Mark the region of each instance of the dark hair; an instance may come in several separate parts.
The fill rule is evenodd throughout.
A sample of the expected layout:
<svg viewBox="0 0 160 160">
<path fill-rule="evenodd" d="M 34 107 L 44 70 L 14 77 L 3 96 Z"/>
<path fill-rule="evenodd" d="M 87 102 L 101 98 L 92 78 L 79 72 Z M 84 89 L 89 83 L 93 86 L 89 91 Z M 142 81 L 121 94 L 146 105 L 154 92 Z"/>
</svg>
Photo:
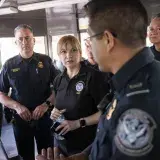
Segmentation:
<svg viewBox="0 0 160 160">
<path fill-rule="evenodd" d="M 121 42 L 130 47 L 139 47 L 146 44 L 147 29 L 148 23 L 148 16 L 146 10 L 139 0 L 91 0 L 91 1 L 87 3 L 84 7 L 85 10 L 89 19 L 89 25 L 91 28 L 95 33 L 99 33 L 104 31 L 107 30 L 116 35 L 116 36 Z"/>
<path fill-rule="evenodd" d="M 17 26 L 14 30 L 14 36 L 18 30 L 23 29 L 29 29 L 33 34 L 33 30 L 32 27 L 26 24 L 21 24 Z"/>
<path fill-rule="evenodd" d="M 157 14 L 152 17 L 152 19 L 156 18 L 160 18 L 160 13 Z"/>
</svg>

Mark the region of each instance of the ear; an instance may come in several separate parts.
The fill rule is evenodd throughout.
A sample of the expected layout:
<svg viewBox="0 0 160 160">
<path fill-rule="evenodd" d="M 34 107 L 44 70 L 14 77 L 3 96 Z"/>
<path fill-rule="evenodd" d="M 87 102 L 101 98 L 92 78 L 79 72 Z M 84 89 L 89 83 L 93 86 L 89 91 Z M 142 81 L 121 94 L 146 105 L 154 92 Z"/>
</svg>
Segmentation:
<svg viewBox="0 0 160 160">
<path fill-rule="evenodd" d="M 107 52 L 110 53 L 110 52 L 113 48 L 115 44 L 115 40 L 114 37 L 111 32 L 110 32 L 106 30 L 105 32 L 104 30 L 104 42 L 106 46 Z"/>
<path fill-rule="evenodd" d="M 33 39 L 34 44 L 35 46 L 35 41 L 36 41 L 34 37 Z"/>
</svg>

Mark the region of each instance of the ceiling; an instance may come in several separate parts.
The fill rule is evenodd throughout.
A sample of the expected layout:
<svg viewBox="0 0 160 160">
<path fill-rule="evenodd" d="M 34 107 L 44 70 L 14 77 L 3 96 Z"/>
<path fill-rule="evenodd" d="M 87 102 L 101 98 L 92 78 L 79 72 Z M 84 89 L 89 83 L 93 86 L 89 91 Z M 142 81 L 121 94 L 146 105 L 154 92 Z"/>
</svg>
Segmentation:
<svg viewBox="0 0 160 160">
<path fill-rule="evenodd" d="M 141 0 L 143 4 L 144 4 L 147 9 L 149 16 L 153 15 L 159 12 L 160 12 L 160 0 Z M 19 6 L 27 4 L 32 4 L 40 2 L 53 1 L 55 0 L 6 0 L 5 0 L 4 5 L 3 3 L 2 8 L 10 7 L 9 6 L 11 1 L 13 2 L 14 1 L 18 3 L 18 7 Z M 69 11 L 71 9 L 66 6 L 66 8 L 62 3 L 62 8 L 61 6 L 57 7 L 55 7 L 57 12 L 66 12 L 67 14 L 67 7 Z M 67 0 L 69 1 L 71 0 Z M 3 0 L 0 0 L 1 1 Z"/>
<path fill-rule="evenodd" d="M 144 5 L 146 8 L 150 17 L 153 15 L 158 14 L 156 13 L 160 13 L 160 0 L 141 0 Z"/>
</svg>

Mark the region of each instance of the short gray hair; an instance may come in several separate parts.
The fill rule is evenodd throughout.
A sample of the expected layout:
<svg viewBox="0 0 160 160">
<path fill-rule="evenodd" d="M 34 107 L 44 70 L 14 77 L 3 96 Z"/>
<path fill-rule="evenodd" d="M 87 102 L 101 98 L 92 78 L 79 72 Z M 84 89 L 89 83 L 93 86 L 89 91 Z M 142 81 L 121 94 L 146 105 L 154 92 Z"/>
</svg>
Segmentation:
<svg viewBox="0 0 160 160">
<path fill-rule="evenodd" d="M 29 29 L 33 34 L 33 30 L 32 27 L 26 24 L 21 24 L 17 26 L 14 30 L 14 36 L 18 30 L 23 29 Z"/>
</svg>

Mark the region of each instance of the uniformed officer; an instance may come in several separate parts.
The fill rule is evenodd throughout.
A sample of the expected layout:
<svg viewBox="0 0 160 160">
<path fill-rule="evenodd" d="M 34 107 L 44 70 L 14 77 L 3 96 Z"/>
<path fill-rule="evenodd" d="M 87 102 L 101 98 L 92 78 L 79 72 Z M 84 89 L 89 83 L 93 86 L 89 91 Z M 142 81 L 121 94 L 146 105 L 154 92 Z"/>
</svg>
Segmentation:
<svg viewBox="0 0 160 160">
<path fill-rule="evenodd" d="M 158 108 L 160 103 L 159 98 L 159 84 L 160 76 L 158 76 L 160 72 L 160 64 L 154 60 L 154 57 L 150 49 L 146 48 L 146 40 L 148 20 L 147 13 L 144 7 L 139 0 L 131 1 L 133 0 L 98 0 L 100 1 L 92 0 L 85 7 L 86 10 L 89 17 L 89 32 L 93 50 L 93 54 L 95 59 L 102 71 L 107 72 L 112 72 L 114 75 L 112 79 L 112 83 L 115 90 L 115 97 L 110 105 L 106 106 L 106 110 L 101 117 L 97 130 L 97 134 L 92 146 L 89 157 L 89 159 L 96 160 L 114 160 L 112 159 L 121 160 L 123 159 L 128 160 L 135 160 L 139 159 L 141 160 L 158 159 L 159 152 L 158 149 L 160 145 L 159 114 Z"/>
<path fill-rule="evenodd" d="M 47 113 L 48 108 L 53 102 L 53 96 L 51 92 L 50 85 L 53 81 L 58 72 L 55 69 L 52 64 L 52 60 L 48 56 L 33 52 L 33 48 L 35 43 L 35 39 L 33 36 L 33 31 L 31 27 L 25 24 L 22 24 L 15 28 L 15 32 L 16 43 L 20 51 L 18 55 L 10 59 L 5 63 L 1 72 L 0 79 L 0 102 L 9 108 L 14 110 L 14 117 L 15 121 L 14 126 L 15 135 L 18 147 L 19 153 L 23 158 L 25 160 L 34 160 L 34 135 L 37 143 L 38 153 L 42 148 L 46 148 L 52 145 L 52 139 L 50 131 L 51 119 L 50 121 L 49 116 Z M 12 89 L 10 98 L 7 95 L 10 87 Z"/>
<path fill-rule="evenodd" d="M 151 48 L 152 52 L 154 53 L 155 57 L 156 60 L 160 61 L 160 13 L 156 15 L 152 18 L 149 28 L 149 38 L 151 42 L 152 44 L 153 42 L 153 46 Z"/>
<path fill-rule="evenodd" d="M 65 159 L 67 160 L 89 159 L 92 160 L 152 160 L 150 159 L 159 160 L 160 134 L 160 109 L 159 111 L 160 101 L 159 91 L 160 85 L 160 63 L 154 60 L 154 57 L 150 49 L 145 47 L 146 45 L 146 39 L 148 22 L 148 18 L 146 10 L 139 0 L 92 0 L 84 7 L 89 17 L 89 32 L 93 50 L 93 54 L 95 59 L 102 71 L 113 73 L 112 83 L 115 90 L 115 97 L 110 105 L 105 106 L 105 111 L 101 116 L 97 130 L 97 135 L 91 147 L 89 148 L 87 157 L 86 152 Z"/>
<path fill-rule="evenodd" d="M 98 71 L 100 71 L 98 65 L 95 60 L 93 56 L 91 45 L 91 43 L 89 39 L 87 39 L 89 38 L 85 39 L 85 52 L 87 55 L 88 59 L 83 60 L 83 61 L 85 65 L 90 67 Z M 110 85 L 111 76 L 112 78 L 113 74 L 111 73 L 103 73 L 105 76 L 104 80 L 106 84 L 106 85 Z M 111 91 L 111 86 L 110 89 Z"/>
<path fill-rule="evenodd" d="M 69 35 L 61 38 L 59 41 L 57 46 L 58 50 L 58 55 L 65 68 L 64 72 L 55 78 L 54 87 L 56 104 L 54 109 L 51 115 L 52 119 L 55 120 L 61 115 L 61 110 L 67 110 L 63 113 L 65 120 L 61 122 L 60 126 L 56 127 L 56 130 L 59 131 L 60 129 L 60 134 L 65 136 L 65 140 L 56 136 L 54 142 L 56 142 L 55 145 L 56 154 L 58 157 L 61 152 L 67 155 L 71 155 L 83 151 L 87 146 L 93 142 L 95 136 L 97 124 L 100 116 L 100 112 L 98 112 L 97 107 L 98 104 L 105 94 L 109 92 L 109 88 L 105 82 L 104 83 L 105 74 L 85 65 L 84 62 L 81 62 L 81 55 L 82 55 L 81 51 L 80 42 L 73 36 Z"/>
<path fill-rule="evenodd" d="M 84 60 L 85 65 L 89 66 L 94 69 L 99 70 L 97 63 L 95 61 L 92 53 L 90 41 L 87 39 L 85 41 L 85 53 L 87 54 L 87 58 L 88 59 Z"/>
</svg>

